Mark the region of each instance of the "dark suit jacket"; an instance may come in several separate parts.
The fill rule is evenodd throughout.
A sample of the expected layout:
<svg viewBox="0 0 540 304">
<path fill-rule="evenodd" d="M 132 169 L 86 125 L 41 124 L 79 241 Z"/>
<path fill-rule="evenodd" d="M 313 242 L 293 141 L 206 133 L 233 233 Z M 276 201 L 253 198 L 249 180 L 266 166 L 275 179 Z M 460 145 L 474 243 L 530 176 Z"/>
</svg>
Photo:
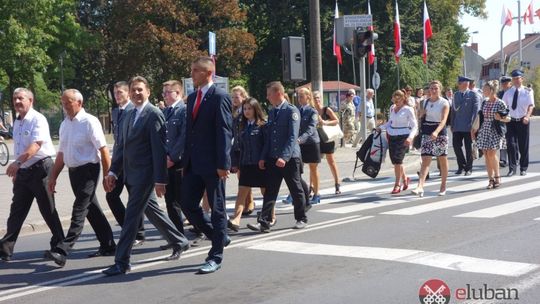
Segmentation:
<svg viewBox="0 0 540 304">
<path fill-rule="evenodd" d="M 230 152 L 231 148 L 232 132 L 232 127 L 231 100 L 228 94 L 214 85 L 212 85 L 207 92 L 204 97 L 199 108 L 197 118 L 193 121 L 192 114 L 197 92 L 188 95 L 187 112 L 186 144 L 182 161 L 183 168 L 190 169 L 197 175 L 217 175 L 217 169 L 229 170 L 231 166 Z"/>
<path fill-rule="evenodd" d="M 165 114 L 166 124 L 166 139 L 167 153 L 173 162 L 180 162 L 182 155 L 184 151 L 186 138 L 186 106 L 183 101 L 177 102 L 177 104 L 169 115 Z"/>
<path fill-rule="evenodd" d="M 129 103 L 124 110 L 123 115 L 119 117 L 118 118 L 120 109 L 118 107 L 112 109 L 111 117 L 113 126 L 114 143 L 113 150 L 113 155 L 116 148 L 116 145 L 122 142 L 122 125 L 123 123 L 129 115 L 129 113 L 134 107 L 133 103 L 129 102 Z"/>
<path fill-rule="evenodd" d="M 115 152 L 116 156 L 113 159 L 110 171 L 116 174 L 117 176 L 123 173 L 125 183 L 129 185 L 144 185 L 158 183 L 166 184 L 168 179 L 166 164 L 165 128 L 165 119 L 162 112 L 156 107 L 148 103 L 143 109 L 135 125 L 133 123 L 135 113 L 132 109 L 126 117 L 125 123 L 122 124 L 122 141 Z"/>
</svg>

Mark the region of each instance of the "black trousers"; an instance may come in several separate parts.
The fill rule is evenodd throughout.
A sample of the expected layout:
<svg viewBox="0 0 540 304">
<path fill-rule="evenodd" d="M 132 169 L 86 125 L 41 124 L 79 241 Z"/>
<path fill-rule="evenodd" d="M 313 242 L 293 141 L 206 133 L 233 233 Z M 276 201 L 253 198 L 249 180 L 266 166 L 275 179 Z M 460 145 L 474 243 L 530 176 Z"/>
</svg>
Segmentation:
<svg viewBox="0 0 540 304">
<path fill-rule="evenodd" d="M 453 132 L 453 136 L 452 140 L 454 152 L 457 160 L 458 168 L 467 171 L 471 171 L 473 165 L 472 144 L 472 140 L 470 132 Z M 465 146 L 465 156 L 463 153 L 463 146 Z"/>
<path fill-rule="evenodd" d="M 307 198 L 309 194 L 309 189 L 305 181 L 301 178 L 302 166 L 302 161 L 298 158 L 291 158 L 282 169 L 275 165 L 277 159 L 270 159 L 266 161 L 266 189 L 263 198 L 263 205 L 259 220 L 258 218 L 259 223 L 265 227 L 269 227 L 272 220 L 272 214 L 283 178 L 286 183 L 293 201 L 294 211 L 294 216 L 297 221 L 302 221 L 307 222 L 305 207 L 307 202 Z"/>
<path fill-rule="evenodd" d="M 50 248 L 54 248 L 58 243 L 64 239 L 64 233 L 55 205 L 54 197 L 47 189 L 48 179 L 53 166 L 53 162 L 49 157 L 26 169 L 21 168 L 17 171 L 16 178 L 13 185 L 13 197 L 9 216 L 7 222 L 7 232 L 0 241 L 0 256 L 12 256 L 16 241 L 35 197 L 40 212 L 49 228 L 52 234 L 50 242 Z"/>
<path fill-rule="evenodd" d="M 182 233 L 184 233 L 182 214 L 180 203 L 181 197 L 182 177 L 182 173 L 178 164 L 168 169 L 169 182 L 166 187 L 165 199 L 168 216 L 177 229 Z"/>
<path fill-rule="evenodd" d="M 111 227 L 104 214 L 95 195 L 100 169 L 100 164 L 89 163 L 78 167 L 69 168 L 69 176 L 72 189 L 75 196 L 72 213 L 71 222 L 66 238 L 61 242 L 57 246 L 54 250 L 62 254 L 68 255 L 84 228 L 85 218 L 87 218 L 90 224 L 93 229 L 100 244 L 100 250 L 110 251 L 116 248 Z"/>
<path fill-rule="evenodd" d="M 219 264 L 222 262 L 224 244 L 227 234 L 226 228 L 227 224 L 227 220 L 225 196 L 225 182 L 219 178 L 218 174 L 208 175 L 200 175 L 193 173 L 190 166 L 185 170 L 182 185 L 182 198 L 180 202 L 183 213 L 192 225 L 207 236 L 213 242 L 210 251 L 209 249 L 207 260 L 213 260 Z M 206 217 L 200 205 L 205 189 L 207 194 L 208 200 L 211 210 L 211 218 Z"/>
<path fill-rule="evenodd" d="M 142 185 L 132 185 L 126 184 L 129 195 L 126 211 L 125 222 L 121 232 L 115 256 L 115 263 L 125 266 L 129 265 L 132 248 L 138 230 L 138 226 L 144 214 L 171 246 L 177 248 L 184 248 L 188 246 L 189 242 L 182 233 L 177 230 L 167 216 L 164 211 L 159 208 L 154 190 L 154 184 Z"/>
<path fill-rule="evenodd" d="M 520 171 L 527 171 L 529 163 L 529 136 L 530 124 L 523 124 L 522 121 L 511 121 L 507 123 L 507 131 L 506 135 L 508 160 L 510 170 L 516 170 L 519 158 Z"/>
<path fill-rule="evenodd" d="M 110 209 L 118 224 L 122 227 L 124 223 L 125 218 L 126 208 L 120 197 L 125 185 L 123 176 L 121 173 L 116 181 L 114 189 L 110 192 L 106 193 L 106 200 Z M 139 240 L 144 240 L 145 238 L 144 218 L 142 218 L 139 225 L 139 229 L 135 239 Z"/>
</svg>

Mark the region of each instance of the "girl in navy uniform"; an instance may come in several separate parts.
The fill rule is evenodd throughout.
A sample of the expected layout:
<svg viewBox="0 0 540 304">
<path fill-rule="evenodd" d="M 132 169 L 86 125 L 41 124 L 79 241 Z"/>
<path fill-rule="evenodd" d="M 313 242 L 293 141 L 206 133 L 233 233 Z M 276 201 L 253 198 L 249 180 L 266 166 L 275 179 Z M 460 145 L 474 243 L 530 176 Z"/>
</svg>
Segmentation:
<svg viewBox="0 0 540 304">
<path fill-rule="evenodd" d="M 310 185 L 313 192 L 313 196 L 310 203 L 315 204 L 320 203 L 319 186 L 319 178 L 318 165 L 321 161 L 320 154 L 320 139 L 316 128 L 319 122 L 319 116 L 317 111 L 314 106 L 312 95 L 310 90 L 306 88 L 301 88 L 298 92 L 298 99 L 300 106 L 300 128 L 298 140 L 301 152 L 302 162 L 309 164 L 310 174 Z"/>
<path fill-rule="evenodd" d="M 265 115 L 259 102 L 254 98 L 248 98 L 243 103 L 243 119 L 240 120 L 239 127 L 238 145 L 239 151 L 239 169 L 241 173 L 239 177 L 239 188 L 235 208 L 235 213 L 228 222 L 228 228 L 236 232 L 239 230 L 240 220 L 245 208 L 245 204 L 246 198 L 251 195 L 251 187 L 260 187 L 264 195 L 264 171 L 259 168 L 258 164 L 264 145 L 264 138 Z M 273 217 L 275 222 L 275 213 Z"/>
</svg>

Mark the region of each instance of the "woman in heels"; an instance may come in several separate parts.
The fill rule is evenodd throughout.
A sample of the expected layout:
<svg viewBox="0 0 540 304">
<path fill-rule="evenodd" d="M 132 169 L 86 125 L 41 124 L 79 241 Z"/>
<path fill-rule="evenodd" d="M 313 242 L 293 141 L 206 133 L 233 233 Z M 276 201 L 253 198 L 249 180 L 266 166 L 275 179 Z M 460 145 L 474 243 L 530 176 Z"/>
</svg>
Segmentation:
<svg viewBox="0 0 540 304">
<path fill-rule="evenodd" d="M 507 112 L 508 110 L 505 103 L 501 99 L 497 98 L 499 84 L 497 80 L 490 80 L 483 87 L 483 93 L 486 98 L 482 104 L 481 110 L 483 121 L 476 129 L 473 127 L 471 134 L 473 139 L 476 137 L 478 148 L 482 150 L 485 160 L 489 181 L 487 189 L 499 188 L 500 184 L 500 179 L 499 162 L 497 152 L 502 147 L 504 135 L 497 132 L 494 125 L 496 120 L 505 123 L 510 121 L 510 116 L 501 116 L 500 112 Z"/>
<path fill-rule="evenodd" d="M 419 196 L 423 196 L 426 177 L 428 173 L 432 157 L 436 156 L 440 166 L 441 182 L 439 196 L 446 195 L 446 184 L 448 173 L 448 162 L 447 158 L 448 146 L 448 137 L 446 127 L 446 122 L 448 118 L 450 106 L 448 101 L 441 96 L 442 84 L 436 80 L 430 83 L 429 89 L 431 94 L 428 100 L 423 101 L 421 113 L 421 127 L 420 131 L 422 135 L 421 144 L 421 157 L 422 161 L 421 166 L 419 182 L 417 188 L 411 192 Z"/>
<path fill-rule="evenodd" d="M 398 90 L 393 93 L 392 98 L 394 104 L 391 106 L 389 120 L 378 128 L 381 129 L 386 130 L 389 137 L 389 150 L 390 158 L 394 167 L 394 171 L 396 179 L 394 187 L 391 194 L 397 194 L 408 189 L 410 181 L 410 178 L 406 176 L 403 165 L 403 160 L 407 149 L 410 145 L 417 131 L 418 125 L 414 109 L 408 105 L 405 95 L 401 90 Z M 401 187 L 400 181 L 403 181 L 403 187 Z"/>
</svg>

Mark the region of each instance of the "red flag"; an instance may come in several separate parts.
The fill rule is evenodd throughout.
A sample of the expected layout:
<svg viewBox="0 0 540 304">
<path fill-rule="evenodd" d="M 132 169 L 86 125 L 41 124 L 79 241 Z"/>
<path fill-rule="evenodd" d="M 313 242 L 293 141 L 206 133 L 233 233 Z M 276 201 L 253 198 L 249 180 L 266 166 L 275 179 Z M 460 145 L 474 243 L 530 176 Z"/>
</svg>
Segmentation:
<svg viewBox="0 0 540 304">
<path fill-rule="evenodd" d="M 396 8 L 394 24 L 394 38 L 395 46 L 394 53 L 396 62 L 399 63 L 399 60 L 402 53 L 401 40 L 401 35 L 400 24 L 398 6 L 397 0 L 396 1 Z"/>
<path fill-rule="evenodd" d="M 532 0 L 531 2 L 527 8 L 523 16 L 524 21 L 524 25 L 525 23 L 526 25 L 528 20 L 530 24 L 532 24 L 534 23 L 533 14 L 533 5 Z"/>
<path fill-rule="evenodd" d="M 431 38 L 432 36 L 432 29 L 430 20 L 427 8 L 426 2 L 424 0 L 424 4 L 423 25 L 423 63 L 425 64 L 427 63 L 428 47 L 427 40 Z"/>
<path fill-rule="evenodd" d="M 509 9 L 506 9 L 504 5 L 503 6 L 501 20 L 501 24 L 509 26 L 513 25 L 512 24 L 512 15 Z"/>
<path fill-rule="evenodd" d="M 342 63 L 341 49 L 339 44 L 337 43 L 336 38 L 336 32 L 335 21 L 334 23 L 333 42 L 333 55 L 335 56 L 337 60 L 339 65 L 343 64 Z M 335 19 L 337 19 L 339 18 L 339 14 L 337 1 L 336 0 L 335 11 Z"/>
<path fill-rule="evenodd" d="M 540 9 L 537 9 L 539 10 L 535 10 L 537 11 L 535 12 L 538 17 L 540 18 Z"/>
<path fill-rule="evenodd" d="M 373 65 L 375 61 L 375 51 L 374 44 L 375 43 L 371 44 L 370 49 L 368 53 L 368 61 L 370 65 Z M 371 12 L 370 3 L 368 0 L 368 15 L 371 15 Z M 369 27 L 368 26 L 368 30 L 373 31 L 374 28 L 373 25 Z"/>
</svg>

